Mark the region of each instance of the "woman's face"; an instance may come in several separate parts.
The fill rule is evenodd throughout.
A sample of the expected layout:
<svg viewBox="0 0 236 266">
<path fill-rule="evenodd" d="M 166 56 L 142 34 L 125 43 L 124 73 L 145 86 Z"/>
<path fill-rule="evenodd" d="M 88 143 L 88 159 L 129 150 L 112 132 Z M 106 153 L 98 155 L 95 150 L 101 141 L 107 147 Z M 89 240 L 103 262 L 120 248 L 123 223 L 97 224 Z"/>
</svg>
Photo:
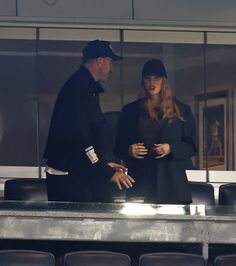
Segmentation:
<svg viewBox="0 0 236 266">
<path fill-rule="evenodd" d="M 143 82 L 144 88 L 148 96 L 154 96 L 160 94 L 161 89 L 162 85 L 163 78 L 153 75 L 148 75 L 143 78 Z"/>
</svg>

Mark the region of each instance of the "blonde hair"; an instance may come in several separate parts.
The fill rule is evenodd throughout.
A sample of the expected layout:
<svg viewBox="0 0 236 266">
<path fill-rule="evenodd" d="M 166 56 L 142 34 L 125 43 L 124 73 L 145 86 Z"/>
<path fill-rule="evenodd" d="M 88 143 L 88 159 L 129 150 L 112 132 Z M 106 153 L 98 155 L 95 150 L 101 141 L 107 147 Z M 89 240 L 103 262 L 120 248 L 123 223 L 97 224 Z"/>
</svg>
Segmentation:
<svg viewBox="0 0 236 266">
<path fill-rule="evenodd" d="M 175 102 L 174 101 L 173 94 L 170 87 L 168 80 L 164 77 L 162 77 L 162 82 L 160 94 L 160 106 L 159 104 L 160 109 L 163 114 L 163 120 L 171 121 L 175 118 L 180 118 L 178 119 L 184 120 L 181 116 L 179 108 Z M 159 120 L 157 113 L 155 109 L 158 106 L 154 106 L 148 96 L 147 95 L 144 99 L 144 107 L 147 112 L 150 119 L 153 120 Z"/>
</svg>

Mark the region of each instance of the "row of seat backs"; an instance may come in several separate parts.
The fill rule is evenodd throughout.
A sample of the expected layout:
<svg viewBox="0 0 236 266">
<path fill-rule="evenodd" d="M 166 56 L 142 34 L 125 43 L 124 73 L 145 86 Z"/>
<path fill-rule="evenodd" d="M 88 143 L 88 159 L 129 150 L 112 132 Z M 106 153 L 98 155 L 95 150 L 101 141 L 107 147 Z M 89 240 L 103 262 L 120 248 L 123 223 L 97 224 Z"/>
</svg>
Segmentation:
<svg viewBox="0 0 236 266">
<path fill-rule="evenodd" d="M 3 266 L 55 266 L 55 259 L 54 255 L 48 252 L 44 252 L 32 250 L 0 250 L 0 265 Z"/>
<path fill-rule="evenodd" d="M 131 260 L 129 256 L 125 254 L 116 252 L 106 251 L 78 251 L 65 254 L 63 260 L 63 266 L 131 266 Z M 0 266 L 55 266 L 55 258 L 53 254 L 48 252 L 44 252 L 32 250 L 0 250 Z M 140 256 L 139 262 L 139 266 L 205 266 L 206 262 L 204 258 L 200 255 L 184 253 L 166 252 L 160 253 L 154 253 L 144 254 Z M 236 255 L 223 255 L 216 257 L 214 266 L 231 266 L 236 265 Z"/>
<path fill-rule="evenodd" d="M 164 252 L 162 253 L 155 253 L 145 254 L 141 255 L 139 262 L 139 266 L 193 266 L 206 266 L 207 262 L 202 256 L 198 255 L 185 253 Z M 235 266 L 236 264 L 236 254 L 231 254 L 233 255 L 220 255 L 215 258 L 214 266 Z"/>
<path fill-rule="evenodd" d="M 211 184 L 199 182 L 189 182 L 191 187 L 193 204 L 204 204 L 209 206 L 211 205 L 215 205 L 214 186 Z M 228 183 L 226 184 L 222 184 L 219 188 L 219 189 L 218 196 L 219 194 L 218 203 L 220 205 L 231 205 L 236 206 L 236 183 Z"/>
<path fill-rule="evenodd" d="M 10 179 L 5 182 L 4 195 L 4 200 L 14 200 L 37 201 L 47 201 L 47 192 L 45 179 L 31 178 L 16 178 L 14 179 Z M 190 182 L 191 189 L 192 193 L 193 204 L 215 205 L 214 189 L 213 185 L 207 183 L 197 182 Z M 219 205 L 236 205 L 236 183 L 225 184 L 220 186 L 219 191 Z"/>
<path fill-rule="evenodd" d="M 47 191 L 45 179 L 33 178 L 16 178 L 12 179 L 6 180 L 4 190 L 4 199 L 7 200 L 15 200 L 34 201 L 47 201 L 48 199 L 47 195 Z"/>
</svg>

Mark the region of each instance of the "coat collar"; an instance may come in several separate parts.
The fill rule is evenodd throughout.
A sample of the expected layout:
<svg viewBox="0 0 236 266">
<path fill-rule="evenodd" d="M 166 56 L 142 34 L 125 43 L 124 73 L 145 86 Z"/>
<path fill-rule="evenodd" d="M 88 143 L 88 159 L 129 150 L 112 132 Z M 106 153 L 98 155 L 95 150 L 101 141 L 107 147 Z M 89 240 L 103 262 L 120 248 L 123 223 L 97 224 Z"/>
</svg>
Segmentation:
<svg viewBox="0 0 236 266">
<path fill-rule="evenodd" d="M 85 85 L 86 83 L 86 88 L 89 92 L 99 94 L 104 92 L 104 90 L 102 86 L 101 86 L 99 82 L 95 81 L 93 77 L 87 68 L 86 68 L 82 65 L 81 65 L 78 71 L 81 77 L 84 82 Z"/>
</svg>

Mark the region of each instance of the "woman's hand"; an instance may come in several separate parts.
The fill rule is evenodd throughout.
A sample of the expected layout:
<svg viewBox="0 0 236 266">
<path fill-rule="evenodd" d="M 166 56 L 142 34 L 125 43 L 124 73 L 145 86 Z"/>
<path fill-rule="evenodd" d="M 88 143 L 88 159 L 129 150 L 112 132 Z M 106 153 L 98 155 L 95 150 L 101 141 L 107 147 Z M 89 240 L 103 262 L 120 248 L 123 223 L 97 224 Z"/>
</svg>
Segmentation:
<svg viewBox="0 0 236 266">
<path fill-rule="evenodd" d="M 130 156 L 138 159 L 143 159 L 145 155 L 149 154 L 148 153 L 148 149 L 144 146 L 144 143 L 135 143 L 137 144 L 133 144 L 129 146 L 129 148 L 128 152 Z"/>
<path fill-rule="evenodd" d="M 167 156 L 171 151 L 170 145 L 167 143 L 163 143 L 165 144 L 154 144 L 154 146 L 153 150 L 156 152 L 157 156 L 154 158 L 157 159 Z"/>
</svg>

